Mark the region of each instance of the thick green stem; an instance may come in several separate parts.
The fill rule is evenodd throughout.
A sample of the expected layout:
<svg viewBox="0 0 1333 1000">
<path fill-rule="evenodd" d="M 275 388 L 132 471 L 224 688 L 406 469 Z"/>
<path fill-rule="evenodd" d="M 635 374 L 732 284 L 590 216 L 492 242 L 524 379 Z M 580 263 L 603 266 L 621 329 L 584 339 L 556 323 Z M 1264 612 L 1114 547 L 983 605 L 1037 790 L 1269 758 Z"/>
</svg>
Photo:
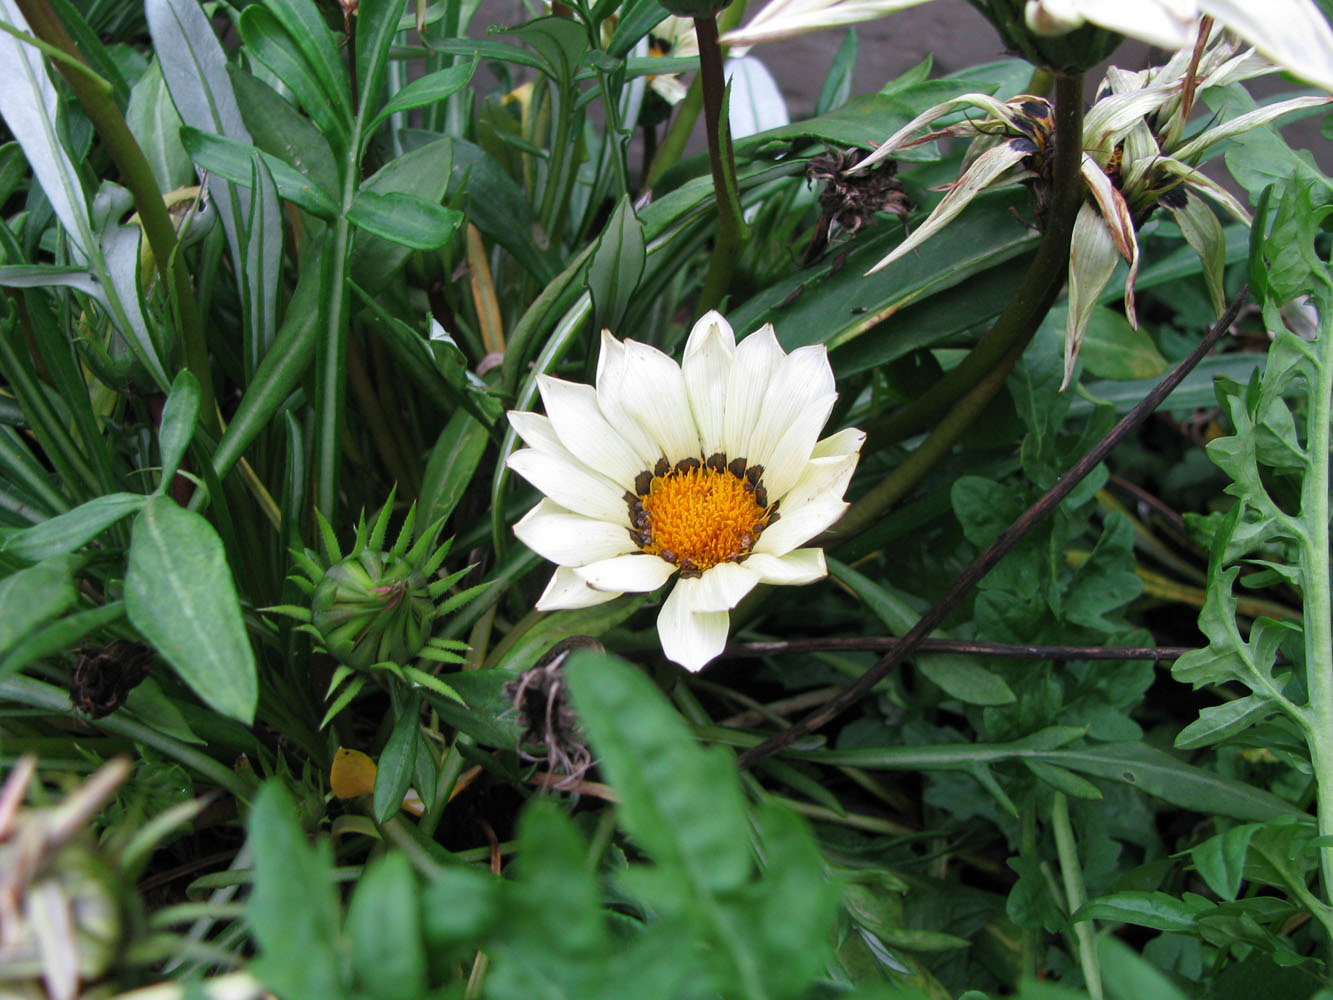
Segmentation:
<svg viewBox="0 0 1333 1000">
<path fill-rule="evenodd" d="M 746 237 L 746 229 L 741 211 L 729 125 L 726 116 L 726 86 L 716 18 L 710 15 L 694 18 L 694 24 L 700 52 L 700 72 L 709 154 L 718 218 L 714 249 L 697 309 L 700 314 L 720 305 L 729 287 L 741 245 Z"/>
<path fill-rule="evenodd" d="M 1318 830 L 1325 843 L 1320 848 L 1321 879 L 1325 903 L 1333 899 L 1333 616 L 1333 596 L 1330 585 L 1329 491 L 1330 479 L 1330 422 L 1333 418 L 1333 318 L 1325 314 L 1323 318 L 1317 348 L 1318 359 L 1317 378 L 1310 389 L 1307 448 L 1310 460 L 1303 487 L 1302 520 L 1306 527 L 1301 543 L 1301 566 L 1305 592 L 1304 639 L 1311 724 L 1306 726 L 1316 784 Z"/>
<path fill-rule="evenodd" d="M 898 414 L 877 429 L 866 449 L 919 429 L 947 408 L 947 412 L 912 456 L 856 503 L 836 526 L 837 535 L 851 535 L 868 527 L 920 482 L 929 470 L 950 451 L 965 429 L 979 416 L 1004 383 L 1055 300 L 1066 279 L 1073 226 L 1084 197 L 1081 176 L 1083 113 L 1082 75 L 1056 77 L 1056 127 L 1054 141 L 1051 202 L 1046 232 L 1021 286 L 991 330 L 964 361 L 913 405 L 913 412 L 897 421 Z"/>
<path fill-rule="evenodd" d="M 1065 794 L 1057 791 L 1054 795 L 1052 810 L 1052 830 L 1056 843 L 1066 904 L 1070 918 L 1086 901 L 1086 893 Z M 1094 926 L 1090 919 L 1074 923 L 1073 928 L 1080 963 L 1091 1000 L 1103 1000 L 1103 992 Z"/>
<path fill-rule="evenodd" d="M 179 316 L 182 345 L 186 366 L 195 376 L 201 388 L 201 415 L 207 429 L 220 433 L 203 328 L 189 274 L 178 251 L 176 233 L 152 170 L 112 95 L 87 68 L 84 57 L 47 0 L 17 0 L 20 10 L 37 37 L 64 54 L 68 60 L 53 60 L 95 128 L 135 202 L 143 232 L 150 245 L 162 283 L 173 290 Z"/>
</svg>

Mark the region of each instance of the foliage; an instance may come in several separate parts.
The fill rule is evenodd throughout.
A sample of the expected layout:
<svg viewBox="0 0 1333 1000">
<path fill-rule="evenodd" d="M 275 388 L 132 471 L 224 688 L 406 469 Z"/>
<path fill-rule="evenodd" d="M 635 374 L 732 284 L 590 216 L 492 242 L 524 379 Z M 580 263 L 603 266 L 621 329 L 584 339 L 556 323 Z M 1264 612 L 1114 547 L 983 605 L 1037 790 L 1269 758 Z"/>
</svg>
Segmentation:
<svg viewBox="0 0 1333 1000">
<path fill-rule="evenodd" d="M 1325 108 L 1309 87 L 1261 99 L 1242 82 L 1273 68 L 1229 37 L 1181 50 L 1160 72 L 1109 71 L 1098 101 L 1085 110 L 1079 66 L 1118 41 L 1090 24 L 1064 39 L 1028 35 L 1016 3 L 981 3 L 1020 58 L 939 74 L 928 60 L 870 94 L 852 93 L 857 37 L 848 31 L 809 116 L 764 97 L 761 46 L 723 80 L 718 35 L 741 22 L 737 6 L 678 22 L 653 0 L 581 0 L 487 33 L 476 3 L 149 0 L 138 5 L 0 0 L 0 748 L 16 775 L 0 792 L 0 851 L 14 904 L 0 900 L 0 946 L 25 948 L 11 981 L 52 994 L 332 997 L 1200 998 L 1326 996 L 1333 950 L 1333 609 L 1329 569 L 1333 182 L 1272 123 Z M 512 530 L 543 496 L 510 469 L 520 427 L 561 440 L 536 411 L 549 375 L 610 428 L 601 330 L 681 361 L 692 325 L 715 307 L 742 338 L 770 322 L 783 358 L 826 359 L 838 389 L 825 430 L 843 450 L 807 454 L 812 475 L 837 460 L 850 509 L 800 557 L 814 584 L 726 594 L 727 559 L 686 587 L 732 644 L 703 674 L 684 673 L 660 652 L 663 593 L 579 582 L 564 611 L 536 611 L 551 570 Z M 1226 339 L 1042 520 L 1026 516 L 1240 297 L 1251 297 Z M 544 536 L 578 554 L 592 519 L 557 508 Z M 891 671 L 878 656 L 933 612 L 940 626 Z M 802 722 L 860 677 L 876 681 L 849 712 Z M 971 587 L 953 585 L 998 543 L 1016 544 Z M 761 495 L 762 471 L 740 465 L 732 492 Z M 864 154 L 898 133 L 915 140 L 866 168 Z M 660 402 L 645 391 L 616 433 Z M 580 454 L 587 475 L 603 486 L 616 477 Z M 766 532 L 782 510 L 757 498 Z"/>
</svg>

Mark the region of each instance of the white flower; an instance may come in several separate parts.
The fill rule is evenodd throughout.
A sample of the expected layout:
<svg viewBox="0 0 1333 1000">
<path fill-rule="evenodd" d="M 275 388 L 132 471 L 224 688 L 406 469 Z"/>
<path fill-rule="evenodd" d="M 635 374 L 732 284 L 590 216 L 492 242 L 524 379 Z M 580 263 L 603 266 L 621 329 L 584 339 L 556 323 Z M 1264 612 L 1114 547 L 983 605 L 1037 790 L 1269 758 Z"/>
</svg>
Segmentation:
<svg viewBox="0 0 1333 1000">
<path fill-rule="evenodd" d="M 1327 90 L 1333 90 L 1333 33 L 1314 0 L 1026 0 L 1024 11 L 1028 26 L 1037 34 L 1064 34 L 1087 22 L 1170 50 L 1192 45 L 1200 16 L 1209 16 L 1238 35 L 1277 65 Z M 770 0 L 745 26 L 722 36 L 724 46 L 751 45 L 880 17 L 929 0 Z"/>
<path fill-rule="evenodd" d="M 528 447 L 513 454 L 507 464 L 546 496 L 514 528 L 519 539 L 558 567 L 536 607 L 544 611 L 594 606 L 628 592 L 653 592 L 679 572 L 680 577 L 661 608 L 657 627 L 665 656 L 691 670 L 699 670 L 725 648 L 731 610 L 756 584 L 806 584 L 827 575 L 823 551 L 802 545 L 837 521 L 847 507 L 842 498 L 857 461 L 864 433 L 850 428 L 818 441 L 836 397 L 833 375 L 822 344 L 784 352 L 768 324 L 737 344 L 729 323 L 711 311 L 693 326 L 681 366 L 653 347 L 603 332 L 595 388 L 547 376 L 537 377 L 547 416 L 511 410 L 509 420 Z"/>
</svg>

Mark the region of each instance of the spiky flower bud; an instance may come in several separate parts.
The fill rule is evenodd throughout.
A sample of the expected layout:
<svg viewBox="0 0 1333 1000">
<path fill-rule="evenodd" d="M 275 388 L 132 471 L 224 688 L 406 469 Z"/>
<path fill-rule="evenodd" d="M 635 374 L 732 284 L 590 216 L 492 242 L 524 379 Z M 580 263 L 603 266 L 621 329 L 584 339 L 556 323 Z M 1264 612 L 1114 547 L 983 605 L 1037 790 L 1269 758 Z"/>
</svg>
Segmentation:
<svg viewBox="0 0 1333 1000">
<path fill-rule="evenodd" d="M 310 549 L 292 553 L 298 573 L 289 578 L 309 596 L 309 607 L 285 605 L 268 609 L 302 621 L 300 628 L 316 638 L 318 646 L 341 664 L 330 686 L 330 696 L 355 672 L 386 670 L 454 699 L 458 696 L 438 678 L 410 665 L 418 659 L 461 664 L 466 644 L 431 636 L 437 621 L 475 596 L 479 587 L 442 597 L 467 572 L 466 568 L 435 579 L 452 546 L 452 539 L 436 545 L 443 521 L 430 525 L 412 545 L 416 508 L 410 507 L 395 542 L 386 549 L 385 538 L 394 498 L 392 493 L 369 530 L 364 518 L 358 523 L 352 549 L 344 556 L 331 525 L 318 514 L 323 553 Z M 329 719 L 360 689 L 364 679 L 352 682 L 329 709 Z"/>
</svg>

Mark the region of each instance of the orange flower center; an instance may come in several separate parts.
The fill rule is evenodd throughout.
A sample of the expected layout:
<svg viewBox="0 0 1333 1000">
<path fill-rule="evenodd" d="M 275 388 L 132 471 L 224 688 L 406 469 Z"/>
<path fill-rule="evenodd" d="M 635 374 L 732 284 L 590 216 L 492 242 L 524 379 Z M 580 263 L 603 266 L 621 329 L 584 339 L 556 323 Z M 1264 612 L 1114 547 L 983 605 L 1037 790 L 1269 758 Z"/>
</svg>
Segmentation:
<svg viewBox="0 0 1333 1000">
<path fill-rule="evenodd" d="M 635 492 L 625 494 L 630 511 L 631 535 L 643 552 L 658 556 L 679 566 L 683 575 L 696 575 L 724 561 L 738 561 L 748 555 L 763 529 L 778 517 L 776 511 L 769 508 L 762 480 L 762 467 L 756 466 L 746 470 L 743 458 L 728 464 L 720 453 L 702 464 L 699 459 L 684 459 L 671 469 L 663 459 L 654 471 L 642 473 L 636 480 Z"/>
</svg>

